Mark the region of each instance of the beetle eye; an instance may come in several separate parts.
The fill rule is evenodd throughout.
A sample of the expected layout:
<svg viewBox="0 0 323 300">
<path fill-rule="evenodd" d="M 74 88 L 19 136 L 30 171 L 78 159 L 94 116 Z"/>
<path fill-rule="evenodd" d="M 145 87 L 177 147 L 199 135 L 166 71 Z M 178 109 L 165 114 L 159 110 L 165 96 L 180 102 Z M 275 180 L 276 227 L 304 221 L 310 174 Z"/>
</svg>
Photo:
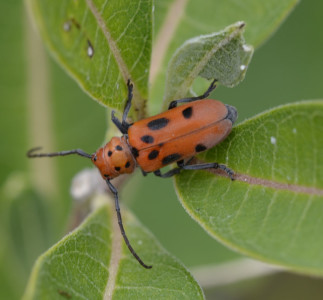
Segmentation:
<svg viewBox="0 0 323 300">
<path fill-rule="evenodd" d="M 95 161 L 97 161 L 97 156 L 95 155 L 93 159 Z"/>
</svg>

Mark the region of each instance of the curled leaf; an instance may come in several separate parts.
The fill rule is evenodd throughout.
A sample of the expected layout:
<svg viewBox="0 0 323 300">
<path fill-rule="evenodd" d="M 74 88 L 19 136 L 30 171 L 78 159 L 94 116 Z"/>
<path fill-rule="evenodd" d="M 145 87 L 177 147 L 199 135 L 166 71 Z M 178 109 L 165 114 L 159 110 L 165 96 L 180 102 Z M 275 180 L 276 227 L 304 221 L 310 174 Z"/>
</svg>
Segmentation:
<svg viewBox="0 0 323 300">
<path fill-rule="evenodd" d="M 245 24 L 242 22 L 238 22 L 217 33 L 197 37 L 189 40 L 182 45 L 175 53 L 170 62 L 167 73 L 165 101 L 169 102 L 170 100 L 182 98 L 185 95 L 195 79 L 199 76 L 208 79 L 217 79 L 220 84 L 230 87 L 236 86 L 243 79 L 245 74 L 253 53 L 253 48 L 245 44 L 243 34 Z"/>
</svg>

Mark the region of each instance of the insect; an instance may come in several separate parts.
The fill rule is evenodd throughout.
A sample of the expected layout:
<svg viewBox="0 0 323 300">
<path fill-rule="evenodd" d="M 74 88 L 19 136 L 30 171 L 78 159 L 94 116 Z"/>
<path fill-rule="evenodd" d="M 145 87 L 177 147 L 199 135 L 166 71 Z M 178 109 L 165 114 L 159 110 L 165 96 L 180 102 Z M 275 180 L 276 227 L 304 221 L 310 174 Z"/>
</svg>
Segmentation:
<svg viewBox="0 0 323 300">
<path fill-rule="evenodd" d="M 237 110 L 233 107 L 212 99 L 206 99 L 216 86 L 214 80 L 204 94 L 200 96 L 180 99 L 172 101 L 169 105 L 168 110 L 160 114 L 136 122 L 132 124 L 127 122 L 127 117 L 131 106 L 133 85 L 128 79 L 128 97 L 121 121 L 115 116 L 113 110 L 111 116 L 113 122 L 123 135 L 119 137 L 114 137 L 105 145 L 92 154 L 88 154 L 80 149 L 50 153 L 35 153 L 39 148 L 31 149 L 27 154 L 29 158 L 61 156 L 76 154 L 90 159 L 98 169 L 114 196 L 116 212 L 121 233 L 127 246 L 132 254 L 142 266 L 148 269 L 153 266 L 146 265 L 131 246 L 124 229 L 120 209 L 118 191 L 110 181 L 123 173 L 132 173 L 138 165 L 141 169 L 144 175 L 151 172 L 160 177 L 167 178 L 179 173 L 183 170 L 221 169 L 233 180 L 233 171 L 224 165 L 215 163 L 190 164 L 194 155 L 213 147 L 228 136 L 237 117 Z M 178 166 L 162 174 L 160 168 L 176 162 Z M 181 102 L 186 104 L 178 106 Z"/>
</svg>

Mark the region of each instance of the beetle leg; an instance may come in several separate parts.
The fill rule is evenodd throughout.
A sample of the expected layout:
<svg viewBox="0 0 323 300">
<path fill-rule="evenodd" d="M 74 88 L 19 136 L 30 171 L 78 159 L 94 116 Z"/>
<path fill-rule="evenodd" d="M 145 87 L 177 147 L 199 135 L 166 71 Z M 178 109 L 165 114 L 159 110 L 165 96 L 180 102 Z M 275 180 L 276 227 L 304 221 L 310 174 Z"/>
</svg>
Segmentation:
<svg viewBox="0 0 323 300">
<path fill-rule="evenodd" d="M 220 169 L 224 171 L 229 176 L 232 181 L 234 180 L 234 173 L 231 169 L 226 166 L 222 164 L 214 163 L 204 163 L 204 164 L 186 165 L 182 166 L 181 168 L 185 170 L 200 170 L 212 168 L 216 169 Z"/>
<path fill-rule="evenodd" d="M 140 168 L 141 171 L 143 176 L 147 176 L 148 173 L 144 171 Z"/>
<path fill-rule="evenodd" d="M 226 166 L 222 164 L 214 163 L 207 163 L 201 164 L 185 165 L 180 161 L 178 164 L 178 168 L 171 169 L 171 170 L 163 174 L 162 174 L 160 170 L 157 170 L 153 172 L 156 176 L 163 178 L 168 178 L 174 175 L 179 174 L 182 169 L 185 170 L 201 170 L 213 168 L 216 169 L 220 169 L 224 171 L 229 177 L 233 182 L 234 178 L 234 173 L 231 169 Z M 192 160 L 190 158 L 190 160 L 188 162 Z"/>
<path fill-rule="evenodd" d="M 120 131 L 121 133 L 126 134 L 128 133 L 128 128 L 129 130 L 130 125 L 126 120 L 131 107 L 131 103 L 133 95 L 133 85 L 130 80 L 129 78 L 127 82 L 128 90 L 128 97 L 124 110 L 121 123 L 119 120 L 114 114 L 116 112 L 112 111 L 111 116 L 111 118 L 113 122 Z"/>
<path fill-rule="evenodd" d="M 177 174 L 179 174 L 184 165 L 192 161 L 193 158 L 194 160 L 194 156 L 187 161 L 181 160 L 177 161 L 177 164 L 178 168 L 176 168 L 172 169 L 167 172 L 163 174 L 161 173 L 160 169 L 155 171 L 154 170 L 154 175 L 155 175 L 162 178 L 168 178 Z"/>
<path fill-rule="evenodd" d="M 185 163 L 185 161 L 183 160 L 179 160 L 181 161 L 177 161 L 177 165 L 178 167 L 182 167 Z"/>
<path fill-rule="evenodd" d="M 128 127 L 124 127 L 124 126 L 116 116 L 114 115 L 115 111 L 112 111 L 111 114 L 111 119 L 112 121 L 115 125 L 120 131 L 123 134 L 127 134 L 128 130 Z"/>
<path fill-rule="evenodd" d="M 117 215 L 119 227 L 122 235 L 127 246 L 132 254 L 140 264 L 144 267 L 148 269 L 152 268 L 152 266 L 146 265 L 141 259 L 132 247 L 128 239 L 124 229 L 122 219 L 120 210 L 118 193 L 117 189 L 113 186 L 111 182 L 107 178 L 106 182 L 110 190 L 114 195 L 115 201 L 115 207 Z"/>
<path fill-rule="evenodd" d="M 194 156 L 190 158 L 185 162 L 185 160 L 183 160 L 177 161 L 177 166 L 181 168 L 185 165 L 189 164 L 195 157 Z"/>
<path fill-rule="evenodd" d="M 122 126 L 128 130 L 128 129 L 130 125 L 126 120 L 131 107 L 131 104 L 133 96 L 133 85 L 130 80 L 129 78 L 127 82 L 128 92 L 128 97 L 123 114 L 122 119 Z"/>
<path fill-rule="evenodd" d="M 177 106 L 178 103 L 182 103 L 191 102 L 198 100 L 201 100 L 207 98 L 212 91 L 216 88 L 216 84 L 215 84 L 217 80 L 215 79 L 214 79 L 209 87 L 205 93 L 199 96 L 195 97 L 185 98 L 177 100 L 174 100 L 170 102 L 168 109 L 171 109 Z"/>
<path fill-rule="evenodd" d="M 162 178 L 168 178 L 179 173 L 180 173 L 181 169 L 181 167 L 176 168 L 172 169 L 171 170 L 163 174 L 162 174 L 160 170 L 157 170 L 153 172 L 154 174 L 155 175 Z"/>
</svg>

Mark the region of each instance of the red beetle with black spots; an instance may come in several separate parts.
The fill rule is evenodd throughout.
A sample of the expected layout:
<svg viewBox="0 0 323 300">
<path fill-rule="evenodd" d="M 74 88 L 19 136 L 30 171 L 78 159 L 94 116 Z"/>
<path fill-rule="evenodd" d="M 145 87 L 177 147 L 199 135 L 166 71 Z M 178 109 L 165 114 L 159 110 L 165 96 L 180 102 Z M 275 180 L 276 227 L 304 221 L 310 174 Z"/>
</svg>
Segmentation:
<svg viewBox="0 0 323 300">
<path fill-rule="evenodd" d="M 200 96 L 175 100 L 171 102 L 167 111 L 152 117 L 141 120 L 131 124 L 126 121 L 131 105 L 133 85 L 128 80 L 128 97 L 121 122 L 112 111 L 112 120 L 123 135 L 119 137 L 114 137 L 105 145 L 97 150 L 94 154 L 90 155 L 79 149 L 52 153 L 33 153 L 40 148 L 31 149 L 28 153 L 28 157 L 42 157 L 63 156 L 73 154 L 77 154 L 84 157 L 90 158 L 99 170 L 115 198 L 115 205 L 120 229 L 126 244 L 133 255 L 144 268 L 152 268 L 145 264 L 133 249 L 126 235 L 122 221 L 119 204 L 118 192 L 111 182 L 113 178 L 125 173 L 132 173 L 136 167 L 140 167 L 144 175 L 151 172 L 160 177 L 166 178 L 177 174 L 182 170 L 199 170 L 212 168 L 221 169 L 233 180 L 233 171 L 224 165 L 216 163 L 190 164 L 194 155 L 213 147 L 228 136 L 237 117 L 237 112 L 235 108 L 215 100 L 206 99 L 216 86 L 214 80 L 204 94 Z M 159 169 L 176 162 L 178 166 L 163 174 Z M 178 107 L 178 103 L 187 103 Z"/>
</svg>

